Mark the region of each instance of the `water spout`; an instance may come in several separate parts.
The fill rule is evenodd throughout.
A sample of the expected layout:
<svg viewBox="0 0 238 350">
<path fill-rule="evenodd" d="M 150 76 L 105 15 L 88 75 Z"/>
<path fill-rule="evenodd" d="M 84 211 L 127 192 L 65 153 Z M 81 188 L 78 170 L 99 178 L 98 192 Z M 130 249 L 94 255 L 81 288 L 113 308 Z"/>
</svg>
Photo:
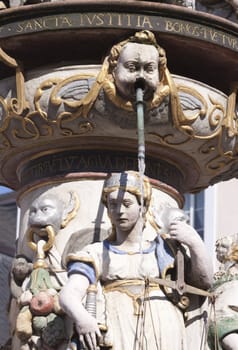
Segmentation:
<svg viewBox="0 0 238 350">
<path fill-rule="evenodd" d="M 140 177 L 140 185 L 141 201 L 141 205 L 140 214 L 142 219 L 143 219 L 144 207 L 144 189 L 143 182 L 145 171 L 145 149 L 144 126 L 144 102 L 143 98 L 145 87 L 145 80 L 142 78 L 140 78 L 135 81 L 136 99 L 137 122 L 138 144 L 138 169 Z M 142 253 L 142 234 L 143 226 L 142 226 L 141 231 L 140 250 Z M 143 220 L 141 220 L 142 224 L 143 225 Z"/>
<path fill-rule="evenodd" d="M 142 78 L 138 78 L 135 83 L 136 95 L 136 100 L 137 118 L 137 122 L 138 142 L 138 169 L 140 174 L 144 175 L 145 169 L 145 149 L 144 128 L 144 102 L 143 98 L 145 86 L 145 80 Z"/>
</svg>

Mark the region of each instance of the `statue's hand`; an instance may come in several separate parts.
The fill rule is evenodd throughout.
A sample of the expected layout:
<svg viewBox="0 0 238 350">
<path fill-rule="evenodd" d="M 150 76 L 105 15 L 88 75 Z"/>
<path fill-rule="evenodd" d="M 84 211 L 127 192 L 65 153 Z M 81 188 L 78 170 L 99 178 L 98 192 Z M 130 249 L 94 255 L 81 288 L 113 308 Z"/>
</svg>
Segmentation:
<svg viewBox="0 0 238 350">
<path fill-rule="evenodd" d="M 85 310 L 85 312 L 81 313 L 80 318 L 81 319 L 76 320 L 76 325 L 75 323 L 76 330 L 80 337 L 81 338 L 83 338 L 83 341 L 89 350 L 96 350 L 98 349 L 97 344 L 97 339 L 101 337 L 101 335 L 97 322 L 98 321 Z"/>
<path fill-rule="evenodd" d="M 183 244 L 185 244 L 189 247 L 197 246 L 195 245 L 201 240 L 200 237 L 194 228 L 190 225 L 183 221 L 175 221 L 170 224 L 169 229 L 169 234 L 171 239 L 174 239 Z"/>
<path fill-rule="evenodd" d="M 187 282 L 195 287 L 203 289 L 207 289 L 211 287 L 213 278 L 213 272 L 212 265 L 209 254 L 207 253 L 206 248 L 201 238 L 194 228 L 185 222 L 177 221 L 171 223 L 169 233 L 171 238 L 176 240 L 181 243 L 187 246 L 189 250 L 190 260 L 190 269 L 187 269 L 189 272 L 186 277 Z"/>
<path fill-rule="evenodd" d="M 67 315 L 74 321 L 76 330 L 83 344 L 85 344 L 89 350 L 97 350 L 97 338 L 101 336 L 98 325 L 97 324 L 97 320 L 86 310 L 81 301 L 85 296 L 89 286 L 89 281 L 87 277 L 83 275 L 77 273 L 70 275 L 68 280 L 61 290 L 59 297 L 59 301 L 62 308 Z"/>
</svg>

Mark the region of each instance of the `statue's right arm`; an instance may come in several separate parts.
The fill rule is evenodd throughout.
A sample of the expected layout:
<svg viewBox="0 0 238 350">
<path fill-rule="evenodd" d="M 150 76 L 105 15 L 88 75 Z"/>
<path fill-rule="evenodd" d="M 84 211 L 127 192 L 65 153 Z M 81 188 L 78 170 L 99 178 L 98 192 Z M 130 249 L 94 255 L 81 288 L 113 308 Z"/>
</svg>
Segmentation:
<svg viewBox="0 0 238 350">
<path fill-rule="evenodd" d="M 68 280 L 64 287 L 62 289 L 59 297 L 61 306 L 66 313 L 71 317 L 72 317 L 74 320 L 78 313 L 76 309 L 76 305 L 82 305 L 82 300 L 86 294 L 87 289 L 89 285 L 89 281 L 87 277 L 83 275 L 79 274 L 73 274 L 71 275 L 70 275 Z"/>
<path fill-rule="evenodd" d="M 97 349 L 97 336 L 100 337 L 100 332 L 97 323 L 96 319 L 89 314 L 82 304 L 82 300 L 86 294 L 87 290 L 89 286 L 89 281 L 87 277 L 83 275 L 79 274 L 71 274 L 66 284 L 62 289 L 59 296 L 60 304 L 65 313 L 74 321 L 76 330 L 78 334 L 83 336 L 87 345 L 90 350 L 94 350 Z"/>
</svg>

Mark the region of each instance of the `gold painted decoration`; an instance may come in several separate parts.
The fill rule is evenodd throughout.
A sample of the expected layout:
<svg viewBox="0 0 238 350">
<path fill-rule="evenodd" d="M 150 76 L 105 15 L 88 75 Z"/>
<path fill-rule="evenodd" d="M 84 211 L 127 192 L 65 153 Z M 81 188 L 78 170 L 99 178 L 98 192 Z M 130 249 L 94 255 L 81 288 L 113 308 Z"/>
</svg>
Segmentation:
<svg viewBox="0 0 238 350">
<path fill-rule="evenodd" d="M 178 123 L 177 127 L 190 134 L 195 138 L 202 139 L 208 139 L 213 138 L 218 135 L 221 131 L 222 122 L 225 116 L 225 109 L 222 104 L 215 100 L 211 95 L 203 96 L 197 91 L 195 89 L 184 86 L 178 86 L 178 92 L 180 99 L 183 111 L 183 118 Z"/>
<path fill-rule="evenodd" d="M 17 115 L 21 115 L 29 109 L 29 104 L 26 100 L 25 95 L 25 86 L 24 84 L 25 82 L 23 73 L 22 68 L 18 62 L 13 58 L 9 56 L 6 52 L 5 53 L 1 47 L 0 49 L 0 61 L 4 63 L 6 65 L 14 69 L 15 69 L 16 73 L 15 75 L 16 81 L 16 97 L 12 98 L 7 101 L 8 107 L 10 112 L 12 112 Z"/>
<path fill-rule="evenodd" d="M 50 225 L 49 225 L 44 228 L 30 227 L 27 232 L 26 234 L 29 247 L 34 251 L 37 251 L 37 243 L 35 240 L 35 235 L 39 237 L 44 237 L 44 240 L 47 236 L 47 240 L 46 242 L 42 248 L 44 252 L 48 252 L 52 247 L 54 243 L 55 237 L 55 233 L 53 227 Z"/>
<path fill-rule="evenodd" d="M 66 217 L 63 220 L 61 224 L 61 228 L 65 228 L 72 219 L 75 218 L 76 215 L 78 210 L 79 210 L 80 204 L 78 196 L 75 192 L 70 192 L 70 199 L 68 205 L 68 209 Z"/>
<path fill-rule="evenodd" d="M 43 138 L 55 136 L 66 136 L 83 134 L 93 130 L 94 126 L 91 121 L 85 121 L 86 111 L 89 105 L 92 101 L 85 95 L 92 95 L 92 92 L 86 83 L 86 91 L 83 85 L 89 78 L 89 76 L 80 76 L 76 75 L 66 79 L 54 78 L 42 82 L 35 92 L 32 103 L 32 108 L 27 113 L 27 109 L 17 105 L 17 99 L 12 99 L 11 101 L 7 101 L 0 95 L 0 109 L 2 117 L 0 124 L 0 131 L 3 141 L 0 140 L 0 148 L 13 147 L 25 141 L 32 140 L 39 140 Z M 24 101 L 22 90 L 19 98 Z M 53 111 L 48 114 L 48 110 Z M 47 110 L 45 107 L 47 104 Z"/>
<path fill-rule="evenodd" d="M 237 136 L 238 134 L 238 106 L 237 108 L 238 102 L 237 96 L 238 94 L 238 82 L 234 82 L 231 86 L 231 91 L 229 97 L 228 96 L 227 109 L 226 116 L 223 122 L 224 127 L 227 129 L 229 138 L 230 137 Z"/>
<path fill-rule="evenodd" d="M 30 153 L 35 152 L 40 148 L 42 152 L 46 151 L 54 145 L 54 149 L 68 147 L 76 144 L 78 139 L 83 139 L 84 145 L 88 144 L 85 138 L 90 137 L 91 147 L 96 139 L 102 149 L 111 149 L 115 135 L 119 142 L 116 146 L 120 148 L 120 139 L 124 145 L 130 143 L 130 151 L 134 152 L 137 141 L 137 129 L 135 101 L 118 93 L 115 74 L 119 56 L 125 45 L 132 45 L 140 43 L 154 47 L 159 57 L 159 79 L 152 96 L 145 99 L 145 111 L 144 115 L 145 129 L 145 140 L 147 152 L 152 152 L 153 156 L 163 159 L 170 159 L 175 166 L 183 168 L 184 155 L 192 160 L 196 166 L 195 172 L 199 172 L 199 176 L 204 178 L 199 182 L 198 187 L 206 186 L 223 173 L 228 175 L 230 167 L 235 167 L 237 151 L 237 97 L 238 85 L 235 81 L 231 87 L 231 92 L 228 97 L 221 92 L 200 82 L 171 74 L 167 66 L 167 60 L 165 50 L 158 45 L 155 35 L 148 30 L 144 30 L 113 46 L 109 54 L 105 59 L 101 67 L 80 66 L 78 71 L 73 67 L 61 69 L 34 78 L 25 81 L 22 69 L 16 60 L 0 49 L 0 60 L 16 71 L 16 97 L 12 97 L 0 96 L 0 164 L 8 157 L 8 152 L 12 151 L 23 155 L 25 150 Z M 178 156 L 173 156 L 174 150 Z M 7 96 L 10 92 L 3 92 Z M 75 142 L 70 143 L 73 137 Z"/>
<path fill-rule="evenodd" d="M 117 92 L 110 66 L 116 64 L 116 59 L 113 52 L 123 45 L 133 39 L 129 39 L 124 42 L 112 49 L 112 53 L 106 58 L 97 76 L 92 74 L 78 74 L 70 76 L 66 79 L 54 77 L 42 81 L 34 93 L 31 111 L 18 118 L 19 112 L 23 113 L 29 104 L 24 102 L 24 96 L 22 86 L 24 87 L 23 75 L 18 72 L 19 77 L 18 92 L 25 108 L 16 104 L 16 98 L 9 104 L 0 96 L 0 106 L 2 110 L 2 123 L 0 131 L 8 135 L 10 140 L 25 139 L 37 140 L 43 137 L 49 137 L 54 135 L 65 136 L 78 135 L 94 131 L 95 125 L 92 119 L 97 119 L 97 115 L 102 113 L 106 115 L 111 112 L 107 108 L 106 96 L 114 106 L 115 112 L 118 108 L 126 118 L 135 118 L 135 108 L 132 101 L 125 101 Z M 161 57 L 160 73 L 161 78 L 152 100 L 145 101 L 146 108 L 145 117 L 148 125 L 155 119 L 150 116 L 158 114 L 158 126 L 160 123 L 160 114 L 166 98 L 170 100 L 164 104 L 168 104 L 167 123 L 177 130 L 194 138 L 211 138 L 221 131 L 219 127 L 224 117 L 224 107 L 211 96 L 204 96 L 197 90 L 188 86 L 176 84 L 166 65 L 166 57 L 164 51 L 158 47 Z M 99 98 L 102 102 L 104 111 L 98 111 Z M 171 138 L 161 134 L 158 127 L 158 136 L 168 140 Z M 8 64 L 15 64 L 14 60 Z M 230 126 L 229 119 L 226 124 Z M 141 39 L 143 41 L 143 30 Z M 230 100 L 234 98 L 231 94 Z M 207 124 L 205 129 L 203 123 Z"/>
</svg>

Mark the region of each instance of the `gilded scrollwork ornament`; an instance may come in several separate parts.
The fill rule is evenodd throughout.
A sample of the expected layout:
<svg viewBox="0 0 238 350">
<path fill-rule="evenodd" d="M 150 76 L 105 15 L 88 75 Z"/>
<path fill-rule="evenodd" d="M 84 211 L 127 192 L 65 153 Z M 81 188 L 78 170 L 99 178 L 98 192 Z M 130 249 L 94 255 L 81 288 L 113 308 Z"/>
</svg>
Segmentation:
<svg viewBox="0 0 238 350">
<path fill-rule="evenodd" d="M 238 82 L 231 83 L 230 93 L 227 100 L 227 105 L 225 117 L 222 123 L 222 131 L 219 142 L 219 146 L 223 151 L 226 156 L 234 161 L 237 154 L 237 147 L 238 125 L 238 121 L 237 123 L 238 115 L 238 102 L 237 98 L 238 88 Z"/>
<path fill-rule="evenodd" d="M 141 76 L 145 82 L 144 100 L 145 106 L 145 127 L 158 125 L 158 136 L 164 138 L 164 135 L 160 134 L 160 126 L 165 123 L 173 128 L 174 139 L 178 132 L 196 138 L 211 138 L 220 132 L 219 128 L 225 113 L 224 106 L 207 93 L 205 96 L 193 86 L 179 84 L 170 73 L 167 67 L 167 60 L 165 50 L 158 45 L 154 34 L 148 31 L 143 31 L 137 33 L 128 39 L 117 44 L 112 48 L 106 62 L 107 66 L 105 70 L 106 73 L 102 87 L 104 94 L 104 116 L 109 114 L 109 119 L 113 110 L 113 116 L 114 122 L 119 124 L 123 128 L 135 126 L 136 121 L 135 114 L 135 81 Z M 146 62 L 147 66 L 140 65 L 140 61 Z M 147 55 L 142 51 L 147 48 Z"/>
<path fill-rule="evenodd" d="M 237 99 L 238 89 L 238 82 L 234 82 L 231 87 L 230 95 L 228 96 L 227 109 L 226 117 L 224 120 L 223 124 L 227 129 L 228 133 L 228 137 L 238 136 L 238 103 Z"/>
<path fill-rule="evenodd" d="M 166 149 L 166 155 L 172 149 L 185 154 L 199 162 L 198 167 L 202 172 L 209 173 L 209 181 L 213 181 L 219 176 L 224 177 L 236 160 L 237 148 L 237 83 L 233 84 L 230 96 L 227 96 L 214 88 L 195 80 L 171 74 L 167 66 L 166 52 L 157 42 L 156 35 L 148 30 L 144 30 L 136 33 L 130 37 L 114 45 L 101 66 L 83 66 L 63 67 L 39 76 L 33 71 L 24 81 L 23 71 L 16 61 L 2 52 L 2 60 L 10 66 L 16 69 L 16 96 L 11 97 L 11 89 L 2 90 L 0 98 L 0 149 L 4 152 L 15 147 L 27 147 L 32 141 L 44 149 L 45 141 L 50 143 L 59 140 L 64 144 L 68 138 L 103 137 L 102 147 L 107 147 L 111 136 L 116 134 L 120 138 L 136 140 L 137 121 L 135 91 L 135 84 L 138 79 L 142 80 L 144 85 L 143 96 L 144 110 L 145 142 L 153 144 L 158 151 Z M 194 158 L 194 154 L 198 154 L 199 160 Z"/>
<path fill-rule="evenodd" d="M 2 116 L 2 130 L 11 140 L 24 139 L 37 139 L 54 135 L 63 136 L 78 135 L 94 131 L 95 123 L 101 117 L 124 129 L 131 129 L 136 128 L 135 93 L 135 82 L 140 73 L 145 83 L 144 95 L 145 111 L 145 127 L 150 135 L 150 127 L 158 127 L 158 137 L 164 139 L 170 139 L 172 144 L 178 144 L 176 137 L 186 139 L 185 134 L 189 138 L 212 138 L 220 132 L 220 126 L 224 117 L 224 106 L 218 102 L 210 95 L 205 96 L 193 86 L 180 84 L 170 73 L 167 67 L 167 60 L 165 50 L 159 46 L 153 33 L 145 30 L 137 33 L 129 38 L 113 46 L 108 56 L 105 60 L 98 74 L 76 74 L 66 78 L 54 77 L 42 81 L 35 91 L 31 105 L 31 109 L 28 113 L 26 108 L 29 104 L 24 99 L 24 78 L 17 70 L 17 99 L 12 99 L 8 102 L 1 98 Z M 171 129 L 168 134 L 169 138 L 160 133 L 160 126 L 165 124 Z M 15 61 L 8 59 L 8 64 L 14 65 Z M 140 64 L 144 60 L 146 64 Z M 22 119 L 17 118 L 21 115 Z"/>
<path fill-rule="evenodd" d="M 10 56 L 0 48 L 0 61 L 4 63 L 6 65 L 14 69 L 15 69 L 16 75 L 15 73 L 16 83 L 16 97 L 11 98 L 6 101 L 8 108 L 9 112 L 17 115 L 21 115 L 26 112 L 29 108 L 29 104 L 26 100 L 25 95 L 25 89 L 24 82 L 25 82 L 22 68 L 20 64 L 13 58 Z M 4 106 L 3 103 L 2 106 Z"/>
</svg>

